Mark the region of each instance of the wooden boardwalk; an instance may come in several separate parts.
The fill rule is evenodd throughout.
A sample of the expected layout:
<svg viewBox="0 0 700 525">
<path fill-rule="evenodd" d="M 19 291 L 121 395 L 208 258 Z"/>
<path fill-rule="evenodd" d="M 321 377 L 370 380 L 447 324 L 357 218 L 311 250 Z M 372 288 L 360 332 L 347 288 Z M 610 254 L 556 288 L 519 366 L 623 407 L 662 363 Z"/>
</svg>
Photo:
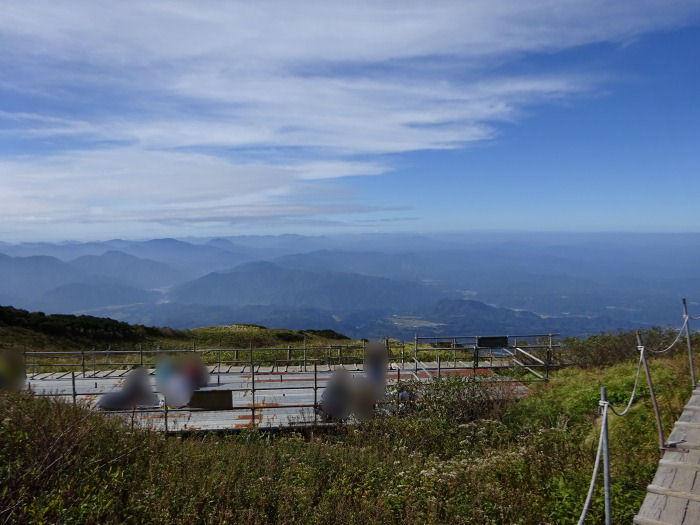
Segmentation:
<svg viewBox="0 0 700 525">
<path fill-rule="evenodd" d="M 640 525 L 700 525 L 700 383 L 698 383 L 691 397 L 668 439 L 668 443 L 676 445 L 664 452 L 653 481 L 647 488 L 647 494 L 639 513 L 634 519 L 634 523 Z"/>
</svg>

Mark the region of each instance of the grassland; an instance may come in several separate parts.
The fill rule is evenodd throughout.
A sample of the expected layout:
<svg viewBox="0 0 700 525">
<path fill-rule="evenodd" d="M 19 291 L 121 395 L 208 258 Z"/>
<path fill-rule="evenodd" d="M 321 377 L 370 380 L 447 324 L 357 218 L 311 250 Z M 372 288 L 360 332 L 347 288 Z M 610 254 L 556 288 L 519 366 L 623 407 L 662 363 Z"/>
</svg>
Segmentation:
<svg viewBox="0 0 700 525">
<path fill-rule="evenodd" d="M 0 521 L 24 523 L 451 523 L 575 523 L 587 490 L 599 429 L 597 405 L 600 385 L 607 385 L 611 401 L 623 405 L 632 388 L 636 367 L 632 334 L 618 334 L 575 342 L 582 366 L 557 371 L 549 383 L 534 385 L 531 395 L 516 402 L 485 402 L 470 384 L 454 378 L 437 381 L 426 391 L 422 410 L 311 434 L 268 434 L 252 430 L 237 435 L 202 435 L 178 438 L 135 429 L 75 407 L 19 394 L 0 395 Z M 659 457 L 648 389 L 642 385 L 639 398 L 627 417 L 611 419 L 610 433 L 613 486 L 613 523 L 629 523 L 644 497 L 645 487 L 651 480 Z M 670 429 L 690 394 L 687 357 L 682 353 L 652 360 L 651 365 L 666 429 Z M 601 522 L 602 494 L 597 492 L 590 523 Z M 648 335 L 663 342 L 668 335 L 658 331 Z"/>
</svg>

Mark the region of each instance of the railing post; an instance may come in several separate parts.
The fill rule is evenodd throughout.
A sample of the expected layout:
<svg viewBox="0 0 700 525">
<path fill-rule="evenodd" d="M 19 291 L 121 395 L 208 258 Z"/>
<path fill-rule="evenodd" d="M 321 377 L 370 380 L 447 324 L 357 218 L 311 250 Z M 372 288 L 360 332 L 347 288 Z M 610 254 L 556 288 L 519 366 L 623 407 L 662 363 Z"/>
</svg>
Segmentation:
<svg viewBox="0 0 700 525">
<path fill-rule="evenodd" d="M 414 360 L 417 361 L 418 359 L 418 346 L 417 348 L 418 341 L 417 334 L 414 334 Z"/>
<path fill-rule="evenodd" d="M 143 358 L 143 349 L 141 344 L 137 345 L 139 346 L 140 362 L 140 366 L 143 367 L 144 363 Z"/>
<path fill-rule="evenodd" d="M 96 350 L 94 346 L 92 348 L 92 353 L 93 373 L 93 378 L 96 377 Z"/>
<path fill-rule="evenodd" d="M 690 374 L 691 382 L 691 387 L 693 390 L 696 386 L 695 372 L 694 365 L 694 360 L 692 350 L 690 331 L 690 326 L 689 324 L 690 318 L 688 314 L 686 297 L 682 299 L 683 311 L 683 317 L 685 322 L 686 332 L 686 337 L 688 353 Z"/>
<path fill-rule="evenodd" d="M 655 416 L 659 441 L 659 450 L 663 453 L 666 447 L 662 422 L 661 419 L 660 412 L 654 389 L 653 383 L 645 353 L 645 348 L 642 342 L 639 330 L 636 334 L 638 349 L 641 355 L 641 359 L 643 364 L 650 392 L 650 395 Z"/>
<path fill-rule="evenodd" d="M 610 463 L 609 452 L 608 435 L 607 410 L 603 410 L 603 419 L 601 428 L 603 447 L 603 459 L 604 481 L 604 493 L 605 515 L 605 525 L 612 525 L 611 514 L 611 500 L 610 477 Z M 606 386 L 601 386 L 601 405 L 607 403 L 607 397 Z"/>
<path fill-rule="evenodd" d="M 250 350 L 251 376 L 251 382 L 252 402 L 251 411 L 252 415 L 251 424 L 254 429 L 256 425 L 255 418 L 255 406 L 256 402 L 255 393 L 255 370 L 253 352 L 252 345 L 251 341 Z"/>
<path fill-rule="evenodd" d="M 314 394 L 314 405 L 313 409 L 314 415 L 314 424 L 316 424 L 317 420 L 317 405 L 318 407 L 317 398 L 317 364 L 315 360 L 314 363 L 314 388 L 313 386 Z"/>
<path fill-rule="evenodd" d="M 552 338 L 552 334 L 549 334 L 548 339 L 548 343 L 546 363 L 545 375 L 548 381 L 552 357 L 552 350 L 553 346 Z"/>
<path fill-rule="evenodd" d="M 441 378 L 441 358 L 439 354 L 437 357 L 438 379 L 439 378 Z"/>
<path fill-rule="evenodd" d="M 167 398 L 168 397 L 164 396 L 164 426 L 165 432 L 167 435 L 168 431 L 168 409 Z"/>
<path fill-rule="evenodd" d="M 71 370 L 72 389 L 72 393 L 73 405 L 75 406 L 77 402 L 77 396 L 75 380 L 75 372 Z"/>
<path fill-rule="evenodd" d="M 452 344 L 453 354 L 453 368 L 457 368 L 456 348 L 456 338 L 453 338 Z"/>
<path fill-rule="evenodd" d="M 217 376 L 217 385 L 220 385 L 221 367 L 221 348 L 219 345 L 218 352 L 218 357 Z"/>
<path fill-rule="evenodd" d="M 399 414 L 400 410 L 400 380 L 401 370 L 400 367 L 397 371 L 396 392 L 396 411 L 397 415 Z"/>
<path fill-rule="evenodd" d="M 307 370 L 307 355 L 306 338 L 304 339 L 303 356 L 303 371 L 306 372 Z"/>
<path fill-rule="evenodd" d="M 85 362 L 85 353 L 84 348 L 81 348 L 81 359 L 82 373 L 84 379 L 86 375 Z"/>
</svg>

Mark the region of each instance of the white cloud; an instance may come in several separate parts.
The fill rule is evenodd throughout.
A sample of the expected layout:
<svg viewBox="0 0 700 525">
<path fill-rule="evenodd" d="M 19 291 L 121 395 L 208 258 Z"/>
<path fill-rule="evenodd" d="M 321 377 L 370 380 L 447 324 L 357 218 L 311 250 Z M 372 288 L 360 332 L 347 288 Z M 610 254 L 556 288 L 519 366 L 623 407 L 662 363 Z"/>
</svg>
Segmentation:
<svg viewBox="0 0 700 525">
<path fill-rule="evenodd" d="M 0 102 L 0 136 L 17 141 L 17 155 L 0 157 L 0 187 L 3 197 L 0 220 L 18 224 L 29 219 L 51 222 L 86 220 L 114 221 L 191 220 L 272 214 L 273 206 L 290 206 L 289 213 L 314 215 L 319 208 L 290 205 L 306 180 L 382 174 L 392 167 L 384 155 L 431 149 L 456 148 L 495 136 L 499 123 L 517 120 L 529 107 L 590 92 L 605 81 L 605 71 L 597 74 L 543 70 L 525 75 L 508 73 L 503 65 L 533 53 L 553 53 L 584 44 L 626 42 L 644 33 L 685 24 L 699 12 L 698 2 L 649 0 L 630 2 L 559 0 L 410 2 L 115 2 L 3 2 L 0 20 L 1 71 L 0 92 L 25 95 L 43 110 Z"/>
</svg>

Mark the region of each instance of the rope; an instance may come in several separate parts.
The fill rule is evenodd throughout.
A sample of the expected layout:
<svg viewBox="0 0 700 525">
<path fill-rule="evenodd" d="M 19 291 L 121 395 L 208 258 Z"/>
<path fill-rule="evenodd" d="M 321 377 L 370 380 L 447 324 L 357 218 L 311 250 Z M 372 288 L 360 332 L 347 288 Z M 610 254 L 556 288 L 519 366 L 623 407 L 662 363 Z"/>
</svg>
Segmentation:
<svg viewBox="0 0 700 525">
<path fill-rule="evenodd" d="M 589 488 L 582 512 L 577 525 L 583 525 L 584 522 L 592 501 L 594 491 L 603 448 L 603 439 L 604 431 L 607 426 L 607 415 L 608 403 L 601 404 L 603 408 L 602 415 L 603 419 L 595 462 L 590 484 Z"/>
<path fill-rule="evenodd" d="M 616 416 L 621 417 L 626 415 L 630 409 L 635 399 L 637 389 L 641 370 L 643 362 L 643 357 L 644 347 L 640 347 L 640 357 L 633 388 L 629 401 L 626 407 L 622 412 L 618 412 L 612 405 L 608 403 L 609 408 Z"/>
<path fill-rule="evenodd" d="M 689 316 L 684 316 L 684 320 L 683 324 L 679 330 L 673 342 L 669 346 L 662 350 L 657 350 L 649 349 L 651 352 L 660 354 L 665 353 L 672 349 L 675 344 L 679 341 L 682 334 L 688 323 Z"/>
</svg>

